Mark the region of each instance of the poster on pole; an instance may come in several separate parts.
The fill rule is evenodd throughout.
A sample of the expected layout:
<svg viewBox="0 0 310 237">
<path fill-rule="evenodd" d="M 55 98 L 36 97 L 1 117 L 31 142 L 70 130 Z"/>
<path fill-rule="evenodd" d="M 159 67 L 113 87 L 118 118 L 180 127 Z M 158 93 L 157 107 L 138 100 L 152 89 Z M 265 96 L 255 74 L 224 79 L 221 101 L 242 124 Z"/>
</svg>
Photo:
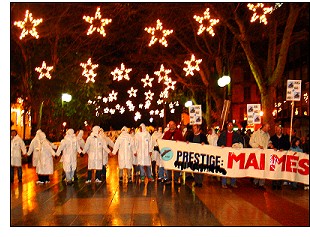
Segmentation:
<svg viewBox="0 0 310 237">
<path fill-rule="evenodd" d="M 193 106 L 189 106 L 189 113 L 190 121 L 190 125 L 199 124 L 199 125 L 202 124 L 202 116 L 201 105 L 191 105 Z"/>
<path fill-rule="evenodd" d="M 287 80 L 287 87 L 286 100 L 289 101 L 300 101 L 301 99 L 301 80 Z"/>
<path fill-rule="evenodd" d="M 261 118 L 260 114 L 261 110 L 261 105 L 259 104 L 247 104 L 247 123 L 250 124 L 261 124 Z"/>
</svg>

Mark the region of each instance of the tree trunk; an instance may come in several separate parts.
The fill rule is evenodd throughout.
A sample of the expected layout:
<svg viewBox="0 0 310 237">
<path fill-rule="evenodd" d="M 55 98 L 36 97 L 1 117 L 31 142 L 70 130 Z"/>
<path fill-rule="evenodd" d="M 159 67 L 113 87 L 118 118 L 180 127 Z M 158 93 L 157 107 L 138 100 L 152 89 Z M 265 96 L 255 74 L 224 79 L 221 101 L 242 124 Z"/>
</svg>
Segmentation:
<svg viewBox="0 0 310 237">
<path fill-rule="evenodd" d="M 269 86 L 268 88 L 262 91 L 261 96 L 261 104 L 262 108 L 261 109 L 263 112 L 262 124 L 269 123 L 271 128 L 270 132 L 269 130 L 270 135 L 273 135 L 275 132 L 273 128 L 274 128 L 275 123 L 274 118 L 272 113 L 274 108 L 275 102 L 275 87 L 273 86 Z"/>
</svg>

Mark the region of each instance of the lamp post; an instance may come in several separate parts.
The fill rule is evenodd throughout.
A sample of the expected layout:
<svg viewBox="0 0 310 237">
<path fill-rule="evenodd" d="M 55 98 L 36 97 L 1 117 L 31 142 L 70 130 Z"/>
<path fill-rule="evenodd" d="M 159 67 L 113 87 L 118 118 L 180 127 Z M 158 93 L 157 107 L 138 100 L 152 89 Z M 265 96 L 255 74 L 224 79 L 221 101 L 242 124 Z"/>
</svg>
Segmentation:
<svg viewBox="0 0 310 237">
<path fill-rule="evenodd" d="M 63 106 L 64 102 L 70 102 L 72 98 L 72 96 L 71 95 L 67 93 L 63 93 L 61 98 L 62 100 L 62 111 L 61 122 L 62 130 L 61 128 L 62 133 L 64 133 L 64 129 L 67 123 L 65 122 L 63 122 L 63 120 L 64 114 L 63 116 L 64 111 Z"/>
<path fill-rule="evenodd" d="M 223 130 L 224 124 L 228 116 L 230 108 L 230 104 L 231 102 L 229 97 L 228 100 L 226 100 L 227 94 L 226 88 L 228 87 L 228 95 L 230 98 L 230 84 L 231 80 L 230 76 L 222 76 L 222 77 L 218 79 L 218 84 L 220 87 L 224 87 L 224 99 L 223 108 L 221 116 L 222 123 L 221 130 Z"/>
</svg>

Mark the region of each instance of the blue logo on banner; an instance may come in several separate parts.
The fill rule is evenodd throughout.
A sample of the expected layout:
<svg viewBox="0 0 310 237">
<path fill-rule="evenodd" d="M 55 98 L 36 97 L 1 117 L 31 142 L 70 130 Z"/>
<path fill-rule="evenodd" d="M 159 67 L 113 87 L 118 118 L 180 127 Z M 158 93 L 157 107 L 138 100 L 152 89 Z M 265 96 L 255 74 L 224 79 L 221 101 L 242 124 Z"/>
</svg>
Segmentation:
<svg viewBox="0 0 310 237">
<path fill-rule="evenodd" d="M 172 159 L 173 155 L 172 149 L 168 147 L 165 147 L 161 149 L 160 152 L 161 156 L 164 161 L 168 161 Z"/>
</svg>

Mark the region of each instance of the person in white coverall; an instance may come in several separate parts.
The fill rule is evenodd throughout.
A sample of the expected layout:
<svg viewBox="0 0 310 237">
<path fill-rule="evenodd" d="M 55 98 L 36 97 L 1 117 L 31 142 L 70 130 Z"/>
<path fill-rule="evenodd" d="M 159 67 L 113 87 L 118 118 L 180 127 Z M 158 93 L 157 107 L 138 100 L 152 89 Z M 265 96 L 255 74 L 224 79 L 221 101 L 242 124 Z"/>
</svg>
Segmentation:
<svg viewBox="0 0 310 237">
<path fill-rule="evenodd" d="M 136 133 L 135 138 L 135 143 L 136 151 L 135 155 L 137 156 L 138 163 L 140 166 L 140 177 L 141 181 L 144 181 L 145 177 L 145 172 L 144 168 L 146 167 L 147 174 L 149 182 L 150 181 L 154 181 L 154 178 L 152 177 L 151 170 L 151 165 L 152 147 L 152 143 L 151 136 L 147 130 L 146 131 L 146 126 L 142 123 L 139 128 L 140 131 Z"/>
<path fill-rule="evenodd" d="M 157 140 L 162 138 L 163 134 L 162 131 L 162 127 L 158 127 L 154 132 L 151 137 L 152 139 L 152 145 L 153 149 L 152 156 L 152 168 L 153 176 L 155 179 L 156 171 L 157 166 L 158 168 L 158 175 L 157 180 L 161 182 L 165 181 L 164 180 L 164 168 L 163 161 L 161 158 L 161 157 L 158 145 Z"/>
<path fill-rule="evenodd" d="M 74 178 L 74 173 L 76 169 L 77 165 L 77 153 L 81 153 L 82 152 L 79 145 L 75 134 L 73 129 L 68 129 L 65 136 L 61 141 L 60 145 L 57 150 L 56 155 L 57 156 L 58 156 L 62 153 L 62 157 L 63 169 L 65 173 L 66 177 L 66 183 L 67 185 L 71 185 Z"/>
<path fill-rule="evenodd" d="M 129 134 L 128 129 L 125 125 L 121 130 L 121 134 L 119 136 L 116 140 L 112 153 L 115 156 L 118 151 L 118 156 L 119 176 L 119 181 L 122 182 L 123 180 L 123 169 L 127 169 L 128 178 L 128 182 L 131 183 L 132 181 L 132 169 L 133 155 L 135 152 L 135 146 L 133 137 Z"/>
<path fill-rule="evenodd" d="M 40 154 L 37 162 L 36 169 L 39 179 L 37 182 L 39 184 L 48 183 L 50 182 L 49 175 L 53 174 L 54 170 L 53 157 L 55 156 L 55 152 L 52 147 L 50 142 L 46 139 L 46 136 L 44 132 L 40 132 L 39 134 L 40 144 L 39 150 Z"/>
<path fill-rule="evenodd" d="M 102 174 L 102 179 L 105 180 L 106 178 L 106 171 L 108 160 L 108 154 L 104 149 L 103 154 L 103 163 L 102 172 L 101 176 Z M 113 149 L 114 145 L 114 142 L 105 134 L 103 129 L 101 128 L 100 127 L 99 134 L 101 137 L 101 138 L 105 140 L 107 144 L 107 146 Z"/>
<path fill-rule="evenodd" d="M 35 167 L 36 167 L 37 163 L 40 153 L 40 144 L 39 133 L 43 131 L 39 130 L 41 129 L 37 130 L 35 137 L 32 140 L 29 146 L 28 153 L 27 151 L 27 156 L 30 156 L 32 153 L 32 166 Z"/>
<path fill-rule="evenodd" d="M 12 130 L 11 133 L 11 171 L 10 178 L 11 183 L 13 183 L 14 179 L 14 167 L 17 167 L 18 174 L 18 178 L 19 182 L 22 182 L 22 153 L 24 157 L 27 153 L 25 144 L 21 137 L 18 135 L 16 130 Z"/>
<path fill-rule="evenodd" d="M 92 170 L 96 170 L 96 177 L 95 182 L 99 183 L 103 182 L 101 180 L 101 172 L 103 164 L 103 153 L 104 149 L 108 154 L 112 154 L 110 150 L 107 146 L 106 141 L 99 135 L 99 131 L 100 127 L 99 126 L 95 126 L 92 128 L 92 132 L 87 139 L 86 142 L 85 146 L 82 152 L 83 154 L 88 153 L 88 174 L 87 179 L 85 183 L 90 183 L 92 178 Z"/>
</svg>

